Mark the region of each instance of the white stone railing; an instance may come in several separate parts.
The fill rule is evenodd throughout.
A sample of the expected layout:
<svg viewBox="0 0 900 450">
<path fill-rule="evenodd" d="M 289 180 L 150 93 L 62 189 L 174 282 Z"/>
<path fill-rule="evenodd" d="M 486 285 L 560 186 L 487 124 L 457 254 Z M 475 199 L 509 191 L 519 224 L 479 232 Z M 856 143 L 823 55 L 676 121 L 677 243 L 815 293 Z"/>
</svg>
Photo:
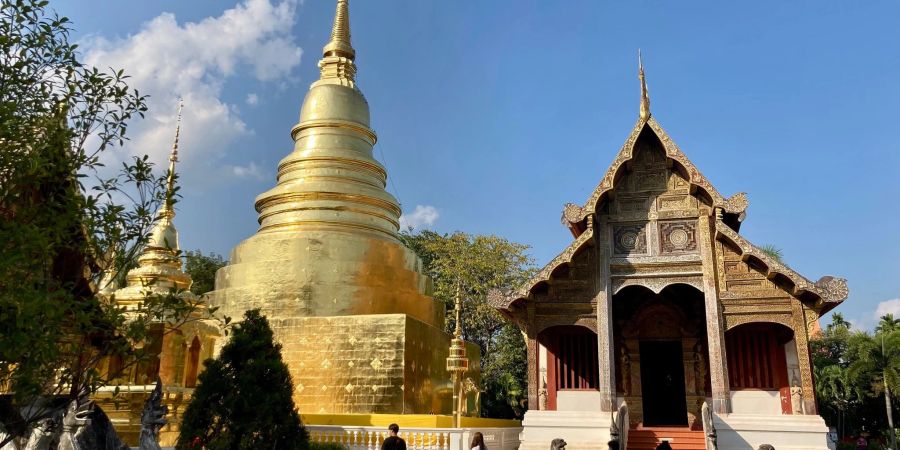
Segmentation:
<svg viewBox="0 0 900 450">
<path fill-rule="evenodd" d="M 400 431 L 399 436 L 405 440 L 408 450 L 468 450 L 471 437 L 477 430 L 484 435 L 485 443 L 489 450 L 518 450 L 521 431 L 520 427 L 509 428 L 405 428 Z M 388 435 L 387 430 L 383 427 L 341 426 L 331 425 L 306 425 L 311 442 L 330 443 L 336 443 L 349 450 L 379 450 L 383 441 Z"/>
</svg>

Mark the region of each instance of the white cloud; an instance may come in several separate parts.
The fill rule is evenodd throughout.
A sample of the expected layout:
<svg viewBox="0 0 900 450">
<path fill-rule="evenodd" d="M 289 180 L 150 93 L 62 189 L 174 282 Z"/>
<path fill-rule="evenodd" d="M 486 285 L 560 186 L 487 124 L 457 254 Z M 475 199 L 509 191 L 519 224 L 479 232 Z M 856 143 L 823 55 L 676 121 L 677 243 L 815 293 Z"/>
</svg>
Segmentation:
<svg viewBox="0 0 900 450">
<path fill-rule="evenodd" d="M 900 298 L 896 298 L 894 299 L 888 300 L 880 302 L 876 308 L 875 315 L 876 318 L 880 319 L 881 316 L 888 314 L 893 314 L 895 318 L 900 317 Z"/>
<path fill-rule="evenodd" d="M 128 154 L 139 155 L 148 154 L 154 163 L 163 165 L 171 147 L 178 98 L 183 96 L 185 101 L 180 158 L 184 167 L 218 171 L 216 162 L 234 139 L 252 132 L 241 118 L 237 106 L 224 102 L 222 93 L 227 81 L 238 76 L 250 76 L 264 82 L 283 82 L 299 64 L 302 51 L 295 43 L 292 31 L 297 0 L 246 0 L 216 17 L 208 17 L 197 22 L 179 23 L 172 13 L 164 13 L 143 24 L 138 32 L 123 38 L 91 37 L 82 43 L 86 63 L 102 68 L 122 69 L 130 76 L 129 85 L 150 96 L 148 103 L 149 109 L 146 119 L 131 122 L 128 134 L 132 140 L 126 144 Z M 252 163 L 247 167 L 233 169 L 234 176 L 250 176 L 258 172 Z M 194 172 L 191 178 L 202 179 L 204 174 Z M 251 96 L 256 99 L 256 94 L 249 94 L 246 102 L 252 105 Z"/>
<path fill-rule="evenodd" d="M 259 96 L 255 93 L 249 93 L 246 98 L 246 103 L 249 105 L 253 106 L 257 105 L 259 101 Z"/>
<path fill-rule="evenodd" d="M 434 206 L 426 205 L 417 205 L 412 213 L 400 215 L 400 227 L 403 231 L 409 228 L 409 227 L 416 228 L 428 227 L 434 224 L 439 217 L 439 214 L 437 210 Z"/>
<path fill-rule="evenodd" d="M 263 180 L 268 178 L 267 173 L 254 162 L 250 162 L 247 166 L 232 166 L 231 171 L 233 175 L 239 178 L 248 178 L 258 180 Z"/>
<path fill-rule="evenodd" d="M 871 331 L 878 323 L 881 317 L 887 314 L 893 314 L 895 318 L 900 317 L 900 298 L 896 298 L 883 301 L 878 304 L 875 309 L 870 315 L 859 318 L 852 318 L 848 319 L 853 328 L 860 330 L 867 330 Z"/>
</svg>

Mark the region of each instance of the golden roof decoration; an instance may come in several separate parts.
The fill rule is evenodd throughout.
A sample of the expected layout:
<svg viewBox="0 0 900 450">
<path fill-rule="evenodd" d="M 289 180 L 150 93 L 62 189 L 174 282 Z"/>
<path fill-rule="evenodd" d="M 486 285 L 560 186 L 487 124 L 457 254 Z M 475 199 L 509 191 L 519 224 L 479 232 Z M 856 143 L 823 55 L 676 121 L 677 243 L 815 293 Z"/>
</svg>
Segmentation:
<svg viewBox="0 0 900 450">
<path fill-rule="evenodd" d="M 849 290 L 846 279 L 829 276 L 822 277 L 819 281 L 814 282 L 804 277 L 785 264 L 775 259 L 754 245 L 722 221 L 718 219 L 715 224 L 715 229 L 717 238 L 723 237 L 741 250 L 741 260 L 753 258 L 762 264 L 766 278 L 773 279 L 775 274 L 780 274 L 789 280 L 793 286 L 789 286 L 788 292 L 795 296 L 799 296 L 805 293 L 810 293 L 818 297 L 825 308 L 822 313 L 826 312 L 839 304 L 849 296 Z"/>
<path fill-rule="evenodd" d="M 570 216 L 566 216 L 569 227 L 582 231 L 584 227 L 572 227 L 583 222 L 587 216 L 595 212 L 598 206 L 607 193 L 614 188 L 614 182 L 618 174 L 632 158 L 634 153 L 634 147 L 641 132 L 646 128 L 655 134 L 662 144 L 667 158 L 677 163 L 683 167 L 688 176 L 688 181 L 692 186 L 705 192 L 711 199 L 713 208 L 720 208 L 727 213 L 743 216 L 749 204 L 746 197 L 746 193 L 739 193 L 727 198 L 720 194 L 712 184 L 687 157 L 659 124 L 654 117 L 650 116 L 646 122 L 639 119 L 600 182 L 582 208 L 583 215 L 572 220 Z"/>
<path fill-rule="evenodd" d="M 649 119 L 651 114 L 650 109 L 650 100 L 643 65 L 641 52 L 639 48 L 639 78 L 641 86 L 641 91 L 640 114 L 639 114 L 641 121 L 645 122 Z"/>
</svg>

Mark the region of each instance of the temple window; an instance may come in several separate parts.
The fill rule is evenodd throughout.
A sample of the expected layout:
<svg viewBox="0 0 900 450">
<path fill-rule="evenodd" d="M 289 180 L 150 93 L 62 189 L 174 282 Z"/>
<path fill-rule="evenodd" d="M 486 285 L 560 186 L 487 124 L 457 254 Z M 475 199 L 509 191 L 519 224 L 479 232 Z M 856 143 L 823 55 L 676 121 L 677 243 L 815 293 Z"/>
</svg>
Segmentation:
<svg viewBox="0 0 900 450">
<path fill-rule="evenodd" d="M 726 332 L 726 344 L 728 363 L 729 380 L 732 390 L 752 389 L 769 390 L 778 390 L 788 385 L 787 374 L 787 368 L 784 344 L 791 340 L 792 332 L 781 325 L 766 323 L 754 323 L 739 326 Z"/>
</svg>

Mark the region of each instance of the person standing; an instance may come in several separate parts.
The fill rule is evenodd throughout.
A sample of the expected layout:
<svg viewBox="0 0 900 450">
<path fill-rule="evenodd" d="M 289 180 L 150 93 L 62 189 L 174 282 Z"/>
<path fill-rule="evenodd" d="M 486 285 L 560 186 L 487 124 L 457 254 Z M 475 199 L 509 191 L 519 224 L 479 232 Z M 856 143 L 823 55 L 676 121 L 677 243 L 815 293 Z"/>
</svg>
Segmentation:
<svg viewBox="0 0 900 450">
<path fill-rule="evenodd" d="M 483 433 L 479 432 L 475 432 L 473 435 L 470 447 L 471 450 L 488 450 L 484 443 Z"/>
<path fill-rule="evenodd" d="M 398 436 L 399 430 L 399 426 L 395 423 L 391 423 L 388 427 L 390 435 L 382 442 L 381 450 L 406 450 L 406 444 L 404 440 Z"/>
</svg>

